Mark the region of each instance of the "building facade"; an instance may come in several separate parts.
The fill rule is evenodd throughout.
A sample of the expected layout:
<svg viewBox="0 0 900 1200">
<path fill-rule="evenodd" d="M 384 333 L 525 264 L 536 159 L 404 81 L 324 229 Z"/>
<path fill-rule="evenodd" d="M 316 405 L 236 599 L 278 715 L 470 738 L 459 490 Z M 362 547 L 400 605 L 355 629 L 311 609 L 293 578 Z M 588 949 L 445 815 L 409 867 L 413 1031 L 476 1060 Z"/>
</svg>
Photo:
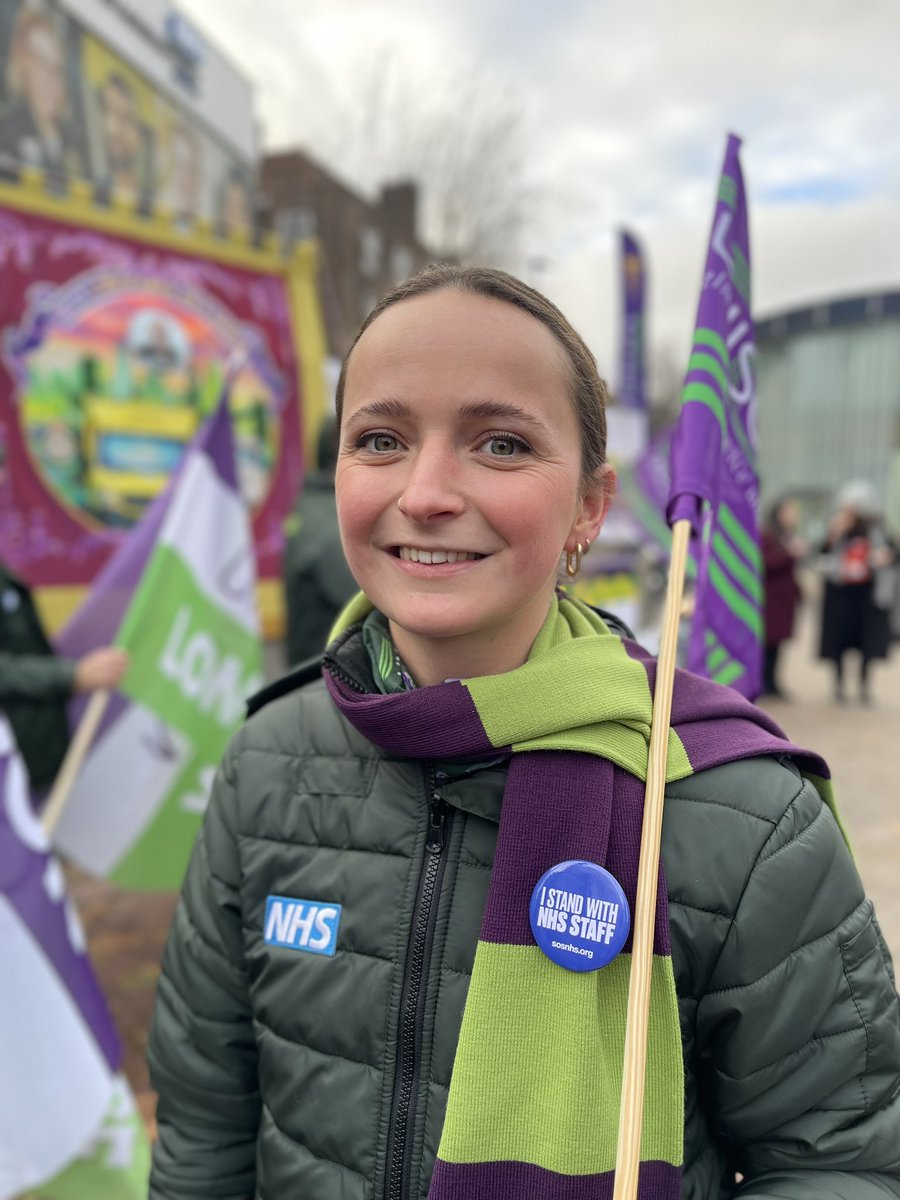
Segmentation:
<svg viewBox="0 0 900 1200">
<path fill-rule="evenodd" d="M 318 238 L 321 256 L 320 289 L 332 356 L 342 360 L 360 324 L 382 294 L 437 257 L 423 246 L 417 235 L 417 191 L 414 183 L 402 182 L 384 186 L 376 199 L 369 201 L 298 149 L 267 155 L 262 164 L 261 185 L 267 209 L 267 222 L 288 249 L 297 239 Z"/>
<path fill-rule="evenodd" d="M 757 322 L 757 383 L 761 479 L 764 502 L 789 492 L 806 500 L 816 517 L 824 516 L 835 490 L 853 478 L 868 480 L 883 500 L 890 527 L 900 532 L 900 290 L 840 299 L 783 313 Z"/>
</svg>

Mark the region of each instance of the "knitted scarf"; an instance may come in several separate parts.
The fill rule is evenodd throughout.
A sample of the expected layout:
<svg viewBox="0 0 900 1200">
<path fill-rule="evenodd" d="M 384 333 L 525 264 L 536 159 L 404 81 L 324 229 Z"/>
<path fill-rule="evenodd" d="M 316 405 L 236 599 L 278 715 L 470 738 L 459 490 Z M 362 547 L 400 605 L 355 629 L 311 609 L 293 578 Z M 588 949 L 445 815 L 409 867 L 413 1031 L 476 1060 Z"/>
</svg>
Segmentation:
<svg viewBox="0 0 900 1200">
<path fill-rule="evenodd" d="M 326 682 L 337 707 L 364 736 L 393 755 L 419 759 L 495 757 L 499 749 L 511 753 L 492 874 L 454 1066 L 443 1130 L 429 1200 L 604 1200 L 612 1194 L 632 938 L 612 962 L 596 972 L 578 973 L 556 965 L 534 944 L 528 908 L 535 884 L 547 869 L 567 860 L 585 859 L 606 867 L 620 883 L 634 912 L 656 660 L 634 643 L 611 634 L 596 612 L 575 599 L 556 599 L 525 665 L 506 674 L 454 681 L 391 695 L 361 694 L 325 665 Z M 669 932 L 665 878 L 660 867 L 650 1005 L 648 1059 L 639 1191 L 640 1200 L 674 1200 L 679 1196 L 684 1134 L 683 1059 Z M 678 671 L 668 749 L 668 782 L 735 759 L 768 754 L 792 754 L 831 806 L 825 763 L 788 743 L 778 726 L 734 691 Z M 334 632 L 347 631 L 372 608 L 362 595 L 349 605 Z"/>
</svg>

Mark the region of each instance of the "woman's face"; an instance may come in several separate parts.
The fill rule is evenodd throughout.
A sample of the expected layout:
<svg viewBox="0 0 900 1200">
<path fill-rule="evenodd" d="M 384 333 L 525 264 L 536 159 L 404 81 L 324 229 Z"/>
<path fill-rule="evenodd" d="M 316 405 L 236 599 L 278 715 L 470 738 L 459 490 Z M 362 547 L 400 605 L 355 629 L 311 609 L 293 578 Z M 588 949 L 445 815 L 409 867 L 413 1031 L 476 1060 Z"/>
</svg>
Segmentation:
<svg viewBox="0 0 900 1200">
<path fill-rule="evenodd" d="M 344 548 L 352 572 L 367 596 L 390 620 L 397 647 L 413 669 L 437 642 L 452 638 L 463 663 L 480 654 L 485 672 L 509 669 L 523 662 L 545 617 L 553 594 L 561 552 L 595 537 L 607 508 L 612 476 L 611 469 L 585 491 L 580 487 L 581 449 L 579 426 L 569 395 L 569 372 L 565 353 L 542 323 L 512 305 L 447 289 L 395 304 L 370 325 L 353 352 L 346 380 L 336 491 Z"/>
</svg>

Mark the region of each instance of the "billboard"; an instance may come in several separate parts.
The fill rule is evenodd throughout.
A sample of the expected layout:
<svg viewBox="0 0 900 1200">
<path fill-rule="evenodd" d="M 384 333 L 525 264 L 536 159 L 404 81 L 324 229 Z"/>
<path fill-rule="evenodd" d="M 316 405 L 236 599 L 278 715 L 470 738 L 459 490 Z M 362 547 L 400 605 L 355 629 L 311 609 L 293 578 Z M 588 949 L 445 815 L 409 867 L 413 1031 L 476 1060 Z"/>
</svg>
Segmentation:
<svg viewBox="0 0 900 1200">
<path fill-rule="evenodd" d="M 207 222 L 223 237 L 250 234 L 255 222 L 255 183 L 250 167 L 190 111 L 151 84 L 145 75 L 49 0 L 5 0 L 0 6 L 0 174 L 16 179 L 24 167 L 42 170 L 50 187 L 62 192 L 72 179 L 88 180 L 96 203 L 127 205 L 147 214 L 160 209 L 186 225 L 198 219 Z"/>
</svg>

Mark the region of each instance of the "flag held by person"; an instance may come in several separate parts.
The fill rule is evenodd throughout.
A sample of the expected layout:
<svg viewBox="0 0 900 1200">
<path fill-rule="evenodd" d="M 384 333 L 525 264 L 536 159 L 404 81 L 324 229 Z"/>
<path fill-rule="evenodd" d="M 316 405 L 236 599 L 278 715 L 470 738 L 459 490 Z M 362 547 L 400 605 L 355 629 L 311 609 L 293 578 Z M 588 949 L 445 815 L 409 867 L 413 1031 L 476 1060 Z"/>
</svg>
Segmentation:
<svg viewBox="0 0 900 1200">
<path fill-rule="evenodd" d="M 3 947 L 6 984 L 0 991 L 0 1200 L 11 1200 L 29 1189 L 40 1188 L 41 1200 L 82 1200 L 86 1196 L 133 1200 L 145 1196 L 149 1171 L 149 1147 L 128 1086 L 119 1070 L 121 1053 L 116 1031 L 86 954 L 83 932 L 67 894 L 62 869 L 49 852 L 44 832 L 30 805 L 24 766 L 14 746 L 10 726 L 0 717 L 0 943 Z"/>
<path fill-rule="evenodd" d="M 228 399 L 224 396 L 216 412 L 188 449 L 162 503 L 148 514 L 149 529 L 138 526 L 98 581 L 88 602 L 101 621 L 118 622 L 103 633 L 129 652 L 130 665 L 83 766 L 56 827 L 54 843 L 80 865 L 125 887 L 167 889 L 179 886 L 207 800 L 215 769 L 229 737 L 243 717 L 245 700 L 261 683 L 261 654 L 256 603 L 255 557 L 248 516 L 238 488 Z M 99 636 L 98 623 L 87 610 L 77 624 Z"/>
<path fill-rule="evenodd" d="M 693 555 L 697 563 L 697 578 L 687 664 L 689 670 L 731 686 L 752 700 L 760 691 L 763 628 L 761 566 L 757 520 L 758 500 L 755 397 L 753 368 L 754 334 L 750 296 L 750 257 L 746 199 L 739 156 L 740 138 L 729 134 L 705 266 L 692 349 L 682 395 L 682 405 L 671 453 L 672 474 L 667 515 L 670 525 L 681 518 L 691 521 Z"/>
</svg>

